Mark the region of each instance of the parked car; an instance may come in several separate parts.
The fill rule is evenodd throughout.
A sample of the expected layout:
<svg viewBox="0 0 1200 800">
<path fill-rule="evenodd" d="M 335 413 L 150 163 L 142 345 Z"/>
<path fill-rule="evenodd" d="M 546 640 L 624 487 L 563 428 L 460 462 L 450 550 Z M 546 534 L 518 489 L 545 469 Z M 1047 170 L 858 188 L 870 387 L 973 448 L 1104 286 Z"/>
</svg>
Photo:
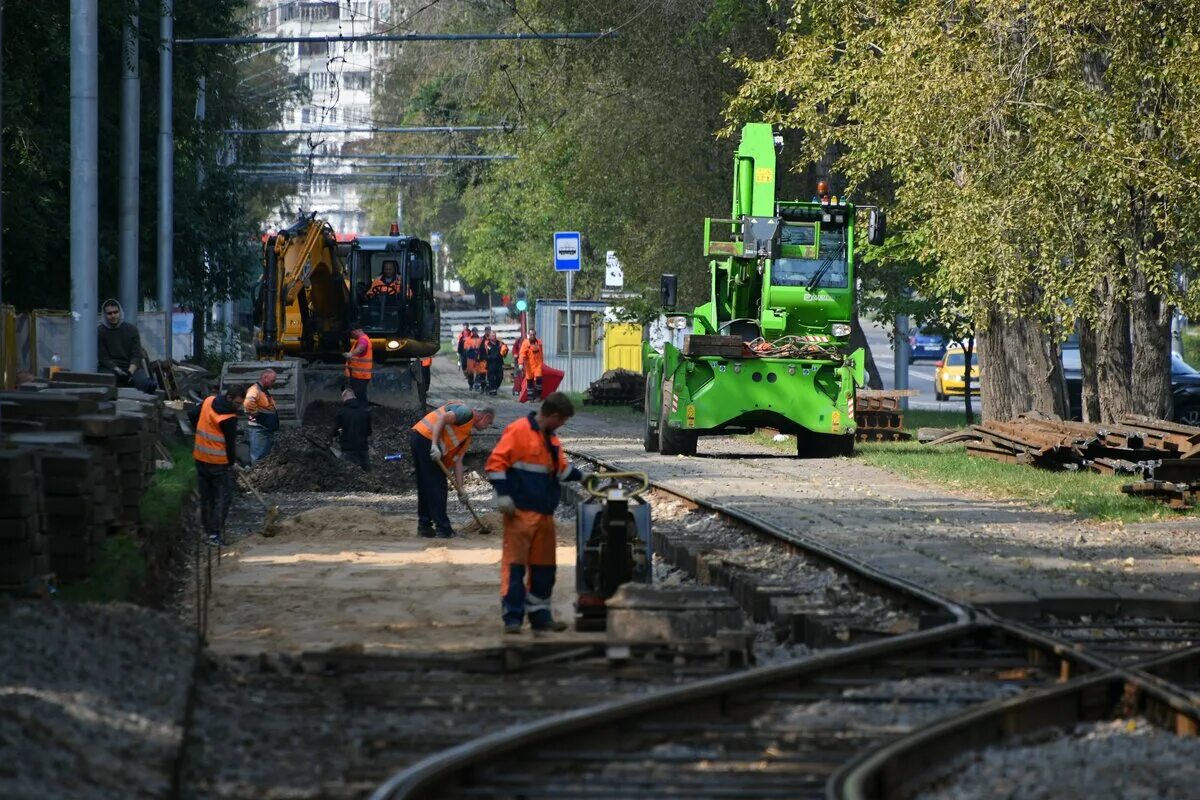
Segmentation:
<svg viewBox="0 0 1200 800">
<path fill-rule="evenodd" d="M 1187 363 L 1177 352 L 1171 352 L 1171 382 L 1175 422 L 1200 427 L 1200 372 Z M 1061 355 L 1067 387 L 1071 418 L 1075 420 L 1082 420 L 1082 380 L 1081 363 L 1078 345 L 1069 343 L 1062 346 Z"/>
<path fill-rule="evenodd" d="M 965 380 L 966 358 L 965 351 L 957 345 L 947 349 L 943 358 L 937 362 L 934 377 L 935 399 L 939 401 L 947 400 L 951 396 L 963 396 L 965 392 Z M 973 351 L 971 355 L 971 394 L 978 395 L 979 389 L 980 371 L 978 353 Z"/>
<path fill-rule="evenodd" d="M 940 359 L 945 353 L 947 344 L 943 337 L 924 333 L 918 328 L 914 330 L 909 339 L 910 349 L 910 363 L 919 358 L 934 359 Z"/>
</svg>

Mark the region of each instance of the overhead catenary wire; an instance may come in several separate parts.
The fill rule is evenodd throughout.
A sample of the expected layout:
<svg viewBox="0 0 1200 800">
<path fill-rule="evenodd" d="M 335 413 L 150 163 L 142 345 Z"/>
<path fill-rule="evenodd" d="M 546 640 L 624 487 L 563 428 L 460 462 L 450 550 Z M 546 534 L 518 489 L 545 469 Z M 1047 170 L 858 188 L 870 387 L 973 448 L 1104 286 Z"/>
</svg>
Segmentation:
<svg viewBox="0 0 1200 800">
<path fill-rule="evenodd" d="M 401 159 L 413 161 L 475 161 L 516 160 L 517 156 L 513 154 L 421 154 L 377 153 L 315 153 L 311 155 L 293 152 L 269 151 L 263 155 L 278 158 L 322 159 L 363 160 L 376 160 Z"/>
<path fill-rule="evenodd" d="M 498 125 L 469 125 L 467 126 L 364 126 L 256 129 L 223 129 L 222 133 L 228 135 L 305 135 L 331 133 L 384 133 L 407 134 L 446 133 L 512 132 L 520 129 L 524 126 Z"/>
<path fill-rule="evenodd" d="M 369 42 L 412 42 L 483 41 L 593 40 L 615 36 L 614 31 L 596 32 L 554 32 L 550 33 L 512 32 L 423 34 L 418 33 L 394 34 L 308 35 L 263 37 L 259 36 L 177 38 L 173 41 L 177 45 L 199 45 L 216 46 L 293 43 L 328 43 L 364 41 Z"/>
</svg>

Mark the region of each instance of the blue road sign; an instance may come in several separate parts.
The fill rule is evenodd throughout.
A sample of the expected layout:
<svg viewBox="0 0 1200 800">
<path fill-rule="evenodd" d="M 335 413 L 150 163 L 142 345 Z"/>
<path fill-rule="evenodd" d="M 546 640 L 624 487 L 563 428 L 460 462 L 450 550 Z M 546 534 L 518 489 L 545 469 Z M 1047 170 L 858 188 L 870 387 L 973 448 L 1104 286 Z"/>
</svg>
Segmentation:
<svg viewBox="0 0 1200 800">
<path fill-rule="evenodd" d="M 581 267 L 581 237 L 579 232 L 554 232 L 554 262 L 556 271 L 570 272 L 579 271 Z"/>
</svg>

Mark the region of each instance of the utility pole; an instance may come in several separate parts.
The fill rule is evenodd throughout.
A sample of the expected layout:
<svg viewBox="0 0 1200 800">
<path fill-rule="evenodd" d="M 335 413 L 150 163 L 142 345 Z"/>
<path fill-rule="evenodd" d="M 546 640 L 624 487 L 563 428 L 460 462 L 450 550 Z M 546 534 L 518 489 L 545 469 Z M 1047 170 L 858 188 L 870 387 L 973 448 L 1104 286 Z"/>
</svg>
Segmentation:
<svg viewBox="0 0 1200 800">
<path fill-rule="evenodd" d="M 140 114 L 140 87 L 139 18 L 137 4 L 131 4 L 123 26 L 123 67 L 121 89 L 121 136 L 119 198 L 119 287 L 118 296 L 124 310 L 126 320 L 135 325 L 139 307 L 139 252 Z"/>
<path fill-rule="evenodd" d="M 0 305 L 3 301 L 3 155 L 4 151 L 3 136 L 3 61 L 2 57 L 3 49 L 3 19 L 4 1 L 0 0 Z"/>
<path fill-rule="evenodd" d="M 164 315 L 164 361 L 172 360 L 173 282 L 173 110 L 173 0 L 160 0 L 162 12 L 160 22 L 160 95 L 158 149 L 158 233 L 157 241 L 158 304 Z"/>
<path fill-rule="evenodd" d="M 193 307 L 193 359 L 198 363 L 203 363 L 206 341 L 206 330 L 211 314 L 211 306 Z M 194 118 L 198 123 L 197 128 L 201 127 L 206 115 L 206 77 L 202 74 L 198 79 Z M 202 152 L 197 159 L 197 189 L 202 193 L 205 180 L 205 170 Z M 194 256 L 200 259 L 200 268 L 206 275 L 208 270 L 207 253 L 202 249 Z"/>
<path fill-rule="evenodd" d="M 97 0 L 71 0 L 70 109 L 71 170 L 70 179 L 70 236 L 72 347 L 71 368 L 76 371 L 92 372 L 97 369 L 98 273 L 98 23 Z"/>
<path fill-rule="evenodd" d="M 910 343 L 909 345 L 909 315 L 897 315 L 895 322 L 894 343 L 894 389 L 899 390 L 909 390 Z M 908 408 L 908 397 L 901 396 L 900 401 L 902 410 Z"/>
</svg>

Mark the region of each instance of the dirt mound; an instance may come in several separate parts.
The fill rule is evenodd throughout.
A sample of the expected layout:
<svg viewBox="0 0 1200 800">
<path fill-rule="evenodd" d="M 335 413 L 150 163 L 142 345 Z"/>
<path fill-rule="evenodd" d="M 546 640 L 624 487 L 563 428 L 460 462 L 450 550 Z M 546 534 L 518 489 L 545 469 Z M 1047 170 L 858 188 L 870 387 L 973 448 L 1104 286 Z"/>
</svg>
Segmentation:
<svg viewBox="0 0 1200 800">
<path fill-rule="evenodd" d="M 305 540 L 335 540 L 378 536 L 396 539 L 416 537 L 417 522 L 414 516 L 384 515 L 374 510 L 357 506 L 335 506 L 331 505 L 312 509 L 273 523 L 262 535 L 280 541 Z"/>
<path fill-rule="evenodd" d="M 311 405 L 305 415 L 306 423 L 302 428 L 284 428 L 277 432 L 273 452 L 247 472 L 256 489 L 267 492 L 343 491 L 390 493 L 411 489 L 413 485 L 408 432 L 421 415 L 416 411 L 406 412 L 380 407 L 371 407 L 373 433 L 371 437 L 370 472 L 338 458 L 323 444 L 328 441 L 339 405 L 321 402 Z M 398 453 L 404 455 L 400 461 L 384 462 L 384 456 Z"/>
</svg>

